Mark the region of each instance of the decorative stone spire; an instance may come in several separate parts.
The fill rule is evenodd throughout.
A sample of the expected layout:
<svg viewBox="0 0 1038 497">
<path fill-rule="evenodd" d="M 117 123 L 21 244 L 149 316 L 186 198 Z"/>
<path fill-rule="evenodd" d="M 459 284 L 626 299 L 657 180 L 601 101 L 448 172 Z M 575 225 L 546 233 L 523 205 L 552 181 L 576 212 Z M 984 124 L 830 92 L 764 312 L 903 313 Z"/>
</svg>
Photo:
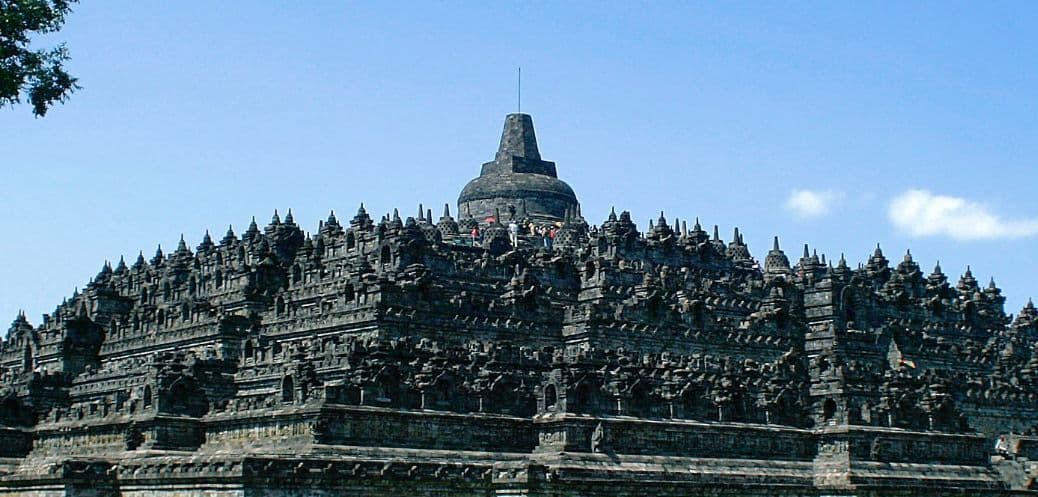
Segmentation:
<svg viewBox="0 0 1038 497">
<path fill-rule="evenodd" d="M 253 216 L 251 220 L 250 224 L 243 236 L 243 240 L 251 243 L 259 236 L 260 232 L 258 226 L 256 222 L 255 216 Z"/>
<path fill-rule="evenodd" d="M 979 287 L 977 280 L 973 276 L 970 266 L 967 266 L 967 270 L 960 279 L 957 285 L 958 289 L 963 292 L 971 292 L 978 289 Z"/>
<path fill-rule="evenodd" d="M 183 234 L 181 234 L 177 249 L 176 248 L 176 253 L 180 254 L 181 253 L 185 253 L 189 251 Z"/>
<path fill-rule="evenodd" d="M 877 243 L 876 248 L 873 254 L 869 259 L 866 267 L 867 267 L 871 274 L 885 278 L 888 274 L 887 270 L 889 261 L 884 256 L 879 244 Z"/>
<path fill-rule="evenodd" d="M 93 280 L 97 283 L 102 283 L 106 281 L 110 277 L 112 273 L 112 269 L 110 263 L 106 260 L 101 269 L 97 275 Z"/>
<path fill-rule="evenodd" d="M 459 226 L 450 213 L 449 204 L 445 203 L 444 205 L 443 214 L 439 220 L 437 227 L 440 231 L 442 237 L 448 237 L 456 235 L 459 233 Z M 430 218 L 431 220 L 431 213 Z"/>
<path fill-rule="evenodd" d="M 162 264 L 164 260 L 164 254 L 161 245 L 158 245 L 155 253 L 151 261 L 151 265 L 153 266 Z"/>
<path fill-rule="evenodd" d="M 237 242 L 237 238 L 233 230 L 233 226 L 229 225 L 224 237 L 221 240 L 221 245 L 226 246 L 232 245 L 233 243 Z"/>
<path fill-rule="evenodd" d="M 8 341 L 12 338 L 21 336 L 32 332 L 33 328 L 27 319 L 24 310 L 19 310 L 8 331 L 7 336 Z"/>
<path fill-rule="evenodd" d="M 507 114 L 498 150 L 495 159 L 502 162 L 507 161 L 514 157 L 530 159 L 537 161 L 541 160 L 531 116 L 527 114 Z"/>
<path fill-rule="evenodd" d="M 897 267 L 898 273 L 913 280 L 922 275 L 922 273 L 919 269 L 919 265 L 915 262 L 911 254 L 910 250 L 907 250 L 903 260 Z"/>
<path fill-rule="evenodd" d="M 779 275 L 790 273 L 790 264 L 788 258 L 780 248 L 779 239 L 776 235 L 773 240 L 773 248 L 768 253 L 765 258 L 765 262 L 764 266 L 766 278 L 772 278 Z"/>
<path fill-rule="evenodd" d="M 1025 305 L 1018 314 L 1014 323 L 1013 326 L 1018 329 L 1022 328 L 1033 327 L 1038 331 L 1038 311 L 1030 297 Z M 1034 359 L 1032 356 L 1032 362 Z"/>
<path fill-rule="evenodd" d="M 282 223 L 277 209 L 275 209 L 274 213 L 271 220 L 270 224 L 264 228 L 264 232 L 269 236 L 273 236 L 281 227 Z"/>
<path fill-rule="evenodd" d="M 356 229 L 366 230 L 370 229 L 373 225 L 371 218 L 365 208 L 363 203 L 361 202 L 356 214 L 350 222 L 351 228 Z"/>
<path fill-rule="evenodd" d="M 114 271 L 114 274 L 119 275 L 125 273 L 128 269 L 123 256 L 120 256 L 119 261 Z"/>
<path fill-rule="evenodd" d="M 697 245 L 706 241 L 709 240 L 709 236 L 702 228 L 700 221 L 698 217 L 696 217 L 692 230 L 688 234 L 688 239 L 690 243 Z"/>
<path fill-rule="evenodd" d="M 745 244 L 738 228 L 739 227 L 734 227 L 733 240 L 728 245 L 726 252 L 726 256 L 734 261 L 747 261 L 752 259 L 747 246 Z"/>
<path fill-rule="evenodd" d="M 201 242 L 197 247 L 197 252 L 202 253 L 207 252 L 213 249 L 215 246 L 208 230 L 207 229 Z"/>
<path fill-rule="evenodd" d="M 186 267 L 193 255 L 191 251 L 188 247 L 183 235 L 182 233 L 177 248 L 175 251 L 172 259 L 174 264 L 181 268 L 186 268 Z"/>
</svg>

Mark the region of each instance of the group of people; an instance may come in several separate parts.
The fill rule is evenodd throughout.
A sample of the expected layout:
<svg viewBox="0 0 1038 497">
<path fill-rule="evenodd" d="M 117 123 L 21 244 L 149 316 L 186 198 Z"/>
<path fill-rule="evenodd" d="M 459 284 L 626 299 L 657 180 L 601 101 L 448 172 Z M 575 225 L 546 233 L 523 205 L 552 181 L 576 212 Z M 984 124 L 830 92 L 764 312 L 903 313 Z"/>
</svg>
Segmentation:
<svg viewBox="0 0 1038 497">
<path fill-rule="evenodd" d="M 552 249 L 557 232 L 559 226 L 553 225 L 544 225 L 537 227 L 534 223 L 530 223 L 529 226 L 531 236 L 535 236 L 539 235 L 542 239 L 543 246 L 548 249 Z"/>
<path fill-rule="evenodd" d="M 528 236 L 532 238 L 540 238 L 544 248 L 553 249 L 554 241 L 561 223 L 540 225 L 540 227 L 531 221 L 527 226 Z M 519 243 L 520 226 L 515 220 L 511 220 L 507 226 L 510 242 L 513 247 L 518 247 Z M 470 235 L 473 246 L 481 247 L 483 242 L 483 235 L 478 224 L 472 228 Z"/>
</svg>

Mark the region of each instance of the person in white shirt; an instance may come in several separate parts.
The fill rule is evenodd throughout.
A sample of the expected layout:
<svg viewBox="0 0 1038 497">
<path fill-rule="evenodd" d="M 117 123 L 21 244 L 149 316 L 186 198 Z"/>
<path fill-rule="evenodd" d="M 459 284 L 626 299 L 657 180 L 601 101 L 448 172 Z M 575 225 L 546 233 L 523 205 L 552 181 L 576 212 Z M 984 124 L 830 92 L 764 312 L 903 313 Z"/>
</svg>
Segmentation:
<svg viewBox="0 0 1038 497">
<path fill-rule="evenodd" d="M 1000 436 L 995 445 L 995 450 L 997 454 L 1003 457 L 1008 458 L 1010 455 L 1010 447 L 1005 435 Z"/>
<path fill-rule="evenodd" d="M 518 247 L 518 236 L 519 226 L 513 219 L 508 226 L 509 234 L 511 243 L 513 247 Z"/>
</svg>

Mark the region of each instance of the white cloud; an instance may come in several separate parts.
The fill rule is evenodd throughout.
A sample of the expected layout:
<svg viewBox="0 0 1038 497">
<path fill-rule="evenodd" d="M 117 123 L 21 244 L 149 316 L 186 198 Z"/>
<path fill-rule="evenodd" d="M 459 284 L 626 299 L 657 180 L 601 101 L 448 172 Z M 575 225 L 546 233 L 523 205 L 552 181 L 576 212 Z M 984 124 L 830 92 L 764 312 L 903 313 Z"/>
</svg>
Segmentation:
<svg viewBox="0 0 1038 497">
<path fill-rule="evenodd" d="M 833 206 L 843 198 L 842 192 L 829 191 L 795 190 L 790 195 L 785 204 L 785 208 L 797 216 L 804 219 L 816 218 L 824 215 L 830 212 Z"/>
<path fill-rule="evenodd" d="M 914 189 L 909 190 L 894 198 L 890 203 L 888 213 L 890 221 L 900 230 L 912 236 L 918 237 L 943 235 L 958 240 L 998 239 L 1027 237 L 1038 235 L 1038 219 L 1003 219 L 989 211 L 985 205 L 962 198 L 935 194 L 925 190 Z"/>
</svg>

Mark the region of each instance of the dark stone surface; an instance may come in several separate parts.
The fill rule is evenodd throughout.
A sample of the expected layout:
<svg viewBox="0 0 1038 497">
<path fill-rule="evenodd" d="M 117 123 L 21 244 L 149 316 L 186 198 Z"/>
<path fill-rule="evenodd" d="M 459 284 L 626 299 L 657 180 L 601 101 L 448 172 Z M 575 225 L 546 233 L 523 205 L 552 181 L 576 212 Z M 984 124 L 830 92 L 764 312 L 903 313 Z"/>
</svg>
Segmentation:
<svg viewBox="0 0 1038 497">
<path fill-rule="evenodd" d="M 1038 312 L 1030 302 L 1015 318 L 1005 315 L 1001 293 L 994 283 L 982 288 L 968 270 L 954 285 L 939 268 L 925 276 L 909 253 L 893 268 L 878 247 L 866 265 L 855 269 L 808 251 L 792 266 L 777 240 L 760 268 L 737 230 L 730 242 L 661 215 L 643 234 L 624 211 L 593 227 L 584 220 L 571 190 L 555 177 L 555 164 L 540 160 L 529 115 L 508 115 L 499 153 L 460 197 L 461 219 L 455 220 L 446 207 L 437 222 L 420 206 L 417 220 L 394 213 L 373 221 L 363 207 L 345 226 L 332 214 L 313 236 L 305 236 L 290 214 L 214 242 L 208 234 L 194 251 L 183 240 L 174 252 L 110 265 L 35 326 L 19 314 L 0 346 L 0 493 L 19 495 L 145 496 L 434 495 L 876 495 L 1004 495 L 1031 491 L 1038 444 L 1032 435 L 1038 422 Z M 557 230 L 551 249 L 527 225 L 548 222 Z M 505 224 L 514 217 L 523 228 L 514 245 Z M 996 438 L 1009 434 L 1006 453 L 994 455 Z M 484 235 L 475 246 L 468 232 L 475 225 Z"/>
</svg>

